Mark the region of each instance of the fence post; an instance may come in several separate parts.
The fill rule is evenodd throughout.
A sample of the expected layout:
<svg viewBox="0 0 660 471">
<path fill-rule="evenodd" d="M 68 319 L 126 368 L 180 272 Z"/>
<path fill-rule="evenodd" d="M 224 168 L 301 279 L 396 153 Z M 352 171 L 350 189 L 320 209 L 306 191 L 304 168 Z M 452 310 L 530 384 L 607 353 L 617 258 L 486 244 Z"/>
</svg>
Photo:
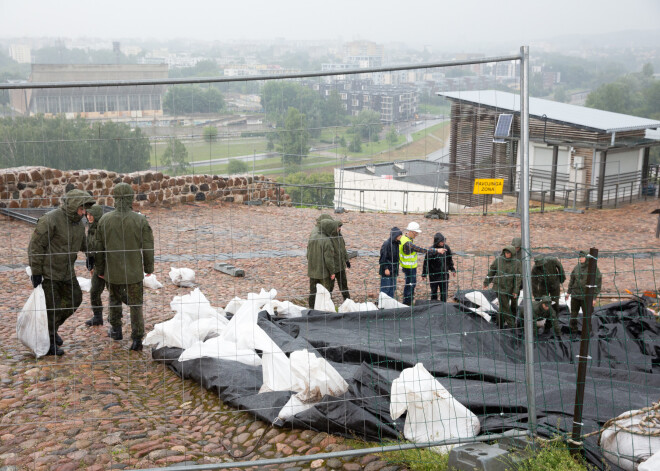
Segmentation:
<svg viewBox="0 0 660 471">
<path fill-rule="evenodd" d="M 545 190 L 541 192 L 541 211 L 539 211 L 543 214 L 544 213 L 545 203 L 546 191 Z"/>
<path fill-rule="evenodd" d="M 631 182 L 630 200 L 630 203 L 632 203 L 633 197 L 634 186 L 634 182 Z M 642 191 L 644 191 L 643 189 Z"/>
<path fill-rule="evenodd" d="M 585 191 L 586 195 L 585 200 L 586 198 L 585 205 L 585 209 L 589 209 L 590 201 L 590 195 L 592 190 L 591 188 L 587 188 Z"/>
<path fill-rule="evenodd" d="M 588 259 L 587 288 L 585 300 L 585 312 L 583 313 L 581 337 L 580 348 L 580 352 L 578 356 L 578 367 L 577 374 L 573 424 L 571 441 L 569 441 L 571 451 L 575 454 L 579 453 L 582 445 L 580 439 L 582 428 L 582 416 L 584 401 L 584 393 L 587 365 L 587 361 L 591 358 L 589 355 L 589 344 L 591 321 L 595 289 L 598 249 L 591 247 L 589 253 Z"/>
<path fill-rule="evenodd" d="M 276 186 L 276 190 L 277 206 L 280 207 L 280 192 L 281 187 L 279 183 L 277 183 Z"/>
<path fill-rule="evenodd" d="M 364 190 L 360 190 L 359 203 L 360 213 L 364 213 Z"/>
<path fill-rule="evenodd" d="M 564 201 L 564 207 L 565 209 L 568 207 L 569 199 L 569 195 L 571 190 L 565 189 L 564 190 L 565 194 Z"/>
<path fill-rule="evenodd" d="M 617 208 L 618 195 L 619 183 L 615 184 L 615 195 L 614 208 Z M 609 196 L 609 189 L 608 191 L 608 198 Z M 625 193 L 624 196 L 625 198 Z"/>
</svg>

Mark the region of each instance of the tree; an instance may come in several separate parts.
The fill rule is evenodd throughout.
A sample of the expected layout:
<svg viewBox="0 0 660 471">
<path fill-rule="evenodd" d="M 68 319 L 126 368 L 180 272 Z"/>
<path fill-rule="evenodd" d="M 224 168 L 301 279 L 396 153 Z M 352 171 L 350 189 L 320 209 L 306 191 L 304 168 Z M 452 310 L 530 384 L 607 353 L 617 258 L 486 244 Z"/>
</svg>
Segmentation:
<svg viewBox="0 0 660 471">
<path fill-rule="evenodd" d="M 42 116 L 0 119 L 0 167 L 11 167 L 25 165 L 40 165 L 63 170 L 70 170 L 96 168 L 119 172 L 130 172 L 149 168 L 151 147 L 149 140 L 142 132 L 140 128 L 131 128 L 129 124 L 109 122 L 90 125 L 89 121 L 81 118 L 66 119 L 62 116 L 47 119 Z"/>
<path fill-rule="evenodd" d="M 394 146 L 398 143 L 398 139 L 399 135 L 394 126 L 391 126 L 389 131 L 387 135 L 387 139 L 388 143 L 392 146 Z"/>
<path fill-rule="evenodd" d="M 566 103 L 569 101 L 570 97 L 565 87 L 561 85 L 560 85 L 555 88 L 553 96 L 554 100 L 554 101 Z"/>
<path fill-rule="evenodd" d="M 163 153 L 161 160 L 162 164 L 167 167 L 174 175 L 185 174 L 190 167 L 188 160 L 188 154 L 185 145 L 179 140 L 175 138 L 168 139 L 167 147 Z"/>
<path fill-rule="evenodd" d="M 633 101 L 630 88 L 624 84 L 619 82 L 603 85 L 589 94 L 586 101 L 586 106 L 589 107 L 609 111 L 628 114 L 632 112 L 633 106 Z"/>
<path fill-rule="evenodd" d="M 347 119 L 346 112 L 343 107 L 343 103 L 337 91 L 333 90 L 324 102 L 322 113 L 322 118 L 323 126 L 340 126 L 346 123 Z"/>
<path fill-rule="evenodd" d="M 653 67 L 651 63 L 646 63 L 642 68 L 642 75 L 646 77 L 652 77 L 654 73 L 654 71 Z"/>
<path fill-rule="evenodd" d="M 358 153 L 362 151 L 361 140 L 360 135 L 359 133 L 355 133 L 347 149 L 351 152 Z"/>
<path fill-rule="evenodd" d="M 206 126 L 203 130 L 203 136 L 205 141 L 210 142 L 215 142 L 217 139 L 218 135 L 218 131 L 217 127 L 213 126 Z"/>
<path fill-rule="evenodd" d="M 370 142 L 377 141 L 378 139 L 378 135 L 382 129 L 382 124 L 380 120 L 380 113 L 370 110 L 364 110 L 357 115 L 357 116 L 353 118 L 353 125 L 357 128 L 357 132 L 361 135 L 362 138 Z"/>
<path fill-rule="evenodd" d="M 282 162 L 285 166 L 290 165 L 300 165 L 303 158 L 307 156 L 309 152 L 309 134 L 307 120 L 305 115 L 301 113 L 295 108 L 289 108 L 284 121 L 284 128 L 278 132 L 278 136 L 279 144 L 278 149 L 282 156 Z"/>
<path fill-rule="evenodd" d="M 286 183 L 297 185 L 308 185 L 315 188 L 303 187 L 290 187 L 286 188 L 287 192 L 291 197 L 293 203 L 297 204 L 327 207 L 333 207 L 334 203 L 334 173 L 318 173 L 306 174 L 302 172 L 297 172 L 291 174 L 286 177 Z M 319 187 L 327 186 L 333 189 L 320 189 Z"/>
<path fill-rule="evenodd" d="M 241 160 L 235 159 L 230 159 L 228 163 L 228 169 L 227 167 L 228 174 L 233 175 L 231 174 L 245 173 L 248 171 L 248 167 L 247 163 Z"/>
<path fill-rule="evenodd" d="M 163 100 L 163 108 L 165 112 L 173 115 L 199 113 L 218 113 L 222 111 L 225 105 L 223 95 L 214 87 L 202 87 L 198 85 L 176 85 L 168 88 Z"/>
</svg>

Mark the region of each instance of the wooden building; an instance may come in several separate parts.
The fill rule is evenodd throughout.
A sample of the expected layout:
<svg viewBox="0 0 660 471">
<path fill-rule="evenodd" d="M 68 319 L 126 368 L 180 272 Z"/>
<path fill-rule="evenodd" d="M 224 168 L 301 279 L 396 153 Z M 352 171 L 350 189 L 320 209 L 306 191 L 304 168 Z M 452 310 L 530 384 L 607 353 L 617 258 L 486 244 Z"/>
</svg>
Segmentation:
<svg viewBox="0 0 660 471">
<path fill-rule="evenodd" d="M 660 121 L 647 119 L 530 97 L 530 183 L 531 197 L 538 199 L 545 190 L 549 201 L 577 194 L 577 201 L 593 203 L 598 207 L 625 194 L 638 195 L 647 186 L 650 147 L 660 145 L 660 140 L 649 137 L 648 131 L 660 128 Z M 488 196 L 471 195 L 475 178 L 504 178 L 504 191 L 514 192 L 518 187 L 517 179 L 520 171 L 520 95 L 493 90 L 438 93 L 451 101 L 449 201 L 469 206 L 481 205 Z M 495 138 L 495 131 L 500 115 L 513 115 L 510 131 L 507 136 Z"/>
</svg>

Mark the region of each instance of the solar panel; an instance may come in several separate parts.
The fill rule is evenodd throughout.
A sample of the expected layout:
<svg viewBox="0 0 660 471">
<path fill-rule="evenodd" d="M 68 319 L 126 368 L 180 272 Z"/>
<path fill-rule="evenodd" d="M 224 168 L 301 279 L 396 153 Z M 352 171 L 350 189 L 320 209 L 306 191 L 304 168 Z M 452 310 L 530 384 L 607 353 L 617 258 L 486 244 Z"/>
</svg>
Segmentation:
<svg viewBox="0 0 660 471">
<path fill-rule="evenodd" d="M 498 120 L 494 134 L 493 142 L 498 143 L 505 143 L 505 138 L 509 137 L 512 123 L 513 119 L 513 114 L 499 114 Z"/>
</svg>

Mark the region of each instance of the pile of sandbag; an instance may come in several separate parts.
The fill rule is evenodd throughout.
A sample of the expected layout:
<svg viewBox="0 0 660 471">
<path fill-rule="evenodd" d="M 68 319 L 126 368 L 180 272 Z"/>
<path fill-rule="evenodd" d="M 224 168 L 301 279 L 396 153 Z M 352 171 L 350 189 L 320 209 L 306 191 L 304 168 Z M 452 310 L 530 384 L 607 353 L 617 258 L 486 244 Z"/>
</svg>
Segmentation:
<svg viewBox="0 0 660 471">
<path fill-rule="evenodd" d="M 175 296 L 170 304 L 171 309 L 176 313 L 174 317 L 164 322 L 155 325 L 153 330 L 145 337 L 144 344 L 153 346 L 157 348 L 165 347 L 188 348 L 197 342 L 219 335 L 228 323 L 224 310 L 220 308 L 213 308 L 200 290 L 197 288 L 189 294 L 182 296 Z"/>
</svg>

